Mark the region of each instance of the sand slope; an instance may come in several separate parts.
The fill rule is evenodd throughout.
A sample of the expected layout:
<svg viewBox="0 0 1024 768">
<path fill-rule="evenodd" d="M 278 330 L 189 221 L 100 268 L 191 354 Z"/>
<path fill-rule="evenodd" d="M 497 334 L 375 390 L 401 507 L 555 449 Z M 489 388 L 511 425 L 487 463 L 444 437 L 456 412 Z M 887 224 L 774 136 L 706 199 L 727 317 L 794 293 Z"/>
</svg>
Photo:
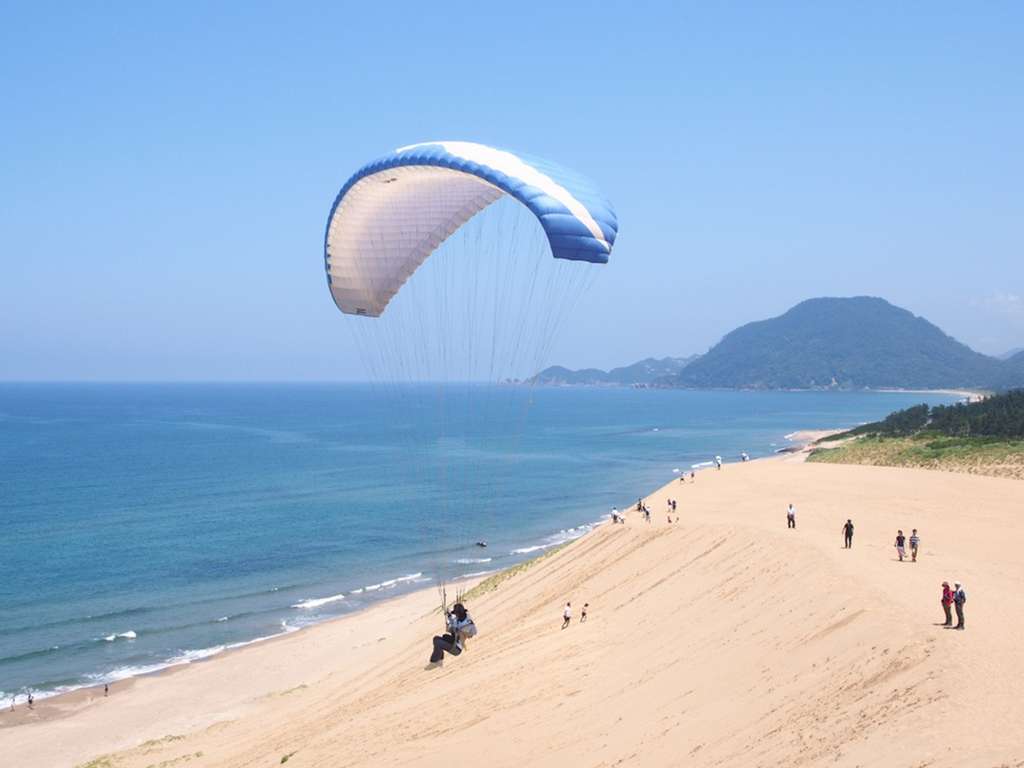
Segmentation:
<svg viewBox="0 0 1024 768">
<path fill-rule="evenodd" d="M 1024 569 L 1022 565 L 1024 482 L 926 471 L 768 460 L 702 473 L 695 484 L 672 484 L 649 497 L 655 522 L 603 528 L 515 577 L 470 606 L 482 632 L 465 655 L 430 673 L 423 668 L 438 618 L 424 615 L 434 600 L 429 593 L 158 679 L 139 681 L 109 700 L 81 707 L 74 715 L 0 730 L 0 750 L 20 765 L 70 765 L 165 734 L 173 737 L 110 755 L 101 766 L 275 766 L 288 754 L 288 766 L 430 766 L 448 764 L 456 753 L 489 767 L 528 765 L 593 766 L 981 766 L 1024 765 Z M 966 633 L 940 628 L 939 586 L 943 578 L 964 580 L 969 593 Z M 919 563 L 896 563 L 892 542 L 896 528 L 919 528 L 923 544 Z M 560 610 L 566 599 L 592 605 L 589 623 L 560 631 Z M 858 526 L 853 550 L 842 550 L 840 527 L 848 516 Z M 667 526 L 663 510 L 668 494 L 679 500 L 681 523 Z M 798 510 L 798 530 L 785 529 L 785 505 L 792 500 Z"/>
</svg>

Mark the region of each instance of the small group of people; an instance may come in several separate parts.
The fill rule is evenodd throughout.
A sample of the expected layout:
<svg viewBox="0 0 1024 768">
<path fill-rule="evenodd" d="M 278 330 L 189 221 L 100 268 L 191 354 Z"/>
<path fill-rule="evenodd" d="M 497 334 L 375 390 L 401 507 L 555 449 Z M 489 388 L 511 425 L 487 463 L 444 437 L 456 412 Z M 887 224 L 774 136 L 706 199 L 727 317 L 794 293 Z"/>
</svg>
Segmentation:
<svg viewBox="0 0 1024 768">
<path fill-rule="evenodd" d="M 27 695 L 27 705 L 28 709 L 33 710 L 35 700 L 34 695 L 30 690 Z M 16 696 L 12 696 L 10 706 L 10 711 L 14 712 L 16 708 Z"/>
<path fill-rule="evenodd" d="M 913 529 L 908 541 L 901 528 L 897 533 L 894 545 L 899 561 L 903 562 L 906 555 L 906 544 L 909 543 L 911 558 L 911 562 L 916 562 L 920 543 L 917 529 Z"/>
<path fill-rule="evenodd" d="M 611 522 L 614 524 L 625 524 L 625 516 L 618 511 L 617 507 L 613 507 L 611 513 Z"/>
<path fill-rule="evenodd" d="M 687 475 L 685 472 L 682 472 L 679 477 L 679 484 L 685 484 L 686 479 Z M 690 477 L 691 482 L 695 482 L 695 472 L 691 470 L 689 474 L 689 479 Z"/>
<path fill-rule="evenodd" d="M 954 588 L 950 589 L 949 582 L 943 581 L 941 603 L 944 613 L 944 622 L 942 626 L 959 630 L 965 630 L 964 609 L 966 601 L 966 592 L 961 582 L 954 582 Z M 956 610 L 957 624 L 953 627 L 951 608 Z"/>
<path fill-rule="evenodd" d="M 678 516 L 676 512 L 677 508 L 677 501 L 674 499 L 667 499 L 667 522 L 670 524 L 679 520 Z M 673 521 L 673 515 L 675 515 L 675 519 Z"/>
<path fill-rule="evenodd" d="M 572 617 L 572 611 L 571 602 L 566 602 L 562 615 L 563 621 L 561 627 L 562 631 L 570 625 Z M 581 609 L 579 623 L 586 623 L 588 613 L 589 603 L 584 603 Z"/>
</svg>

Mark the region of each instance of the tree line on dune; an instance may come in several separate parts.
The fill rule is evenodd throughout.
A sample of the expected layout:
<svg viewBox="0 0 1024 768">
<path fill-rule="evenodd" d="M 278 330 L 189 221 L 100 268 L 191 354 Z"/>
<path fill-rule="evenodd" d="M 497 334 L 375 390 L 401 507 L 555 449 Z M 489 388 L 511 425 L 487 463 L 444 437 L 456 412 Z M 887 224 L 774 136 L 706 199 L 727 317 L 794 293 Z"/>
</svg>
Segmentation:
<svg viewBox="0 0 1024 768">
<path fill-rule="evenodd" d="M 926 434 L 932 434 L 953 437 L 971 437 L 1005 439 L 1024 438 L 1024 388 L 989 397 L 981 401 L 944 406 L 918 405 L 892 413 L 882 421 L 863 425 L 847 432 L 846 435 L 874 435 L 888 437 L 905 437 Z"/>
</svg>

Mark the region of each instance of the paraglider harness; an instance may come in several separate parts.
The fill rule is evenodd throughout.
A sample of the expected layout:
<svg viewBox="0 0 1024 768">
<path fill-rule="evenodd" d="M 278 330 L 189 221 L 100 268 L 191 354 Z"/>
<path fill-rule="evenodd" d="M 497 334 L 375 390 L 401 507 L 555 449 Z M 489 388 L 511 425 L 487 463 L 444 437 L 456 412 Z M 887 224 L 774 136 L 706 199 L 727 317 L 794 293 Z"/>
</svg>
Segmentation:
<svg viewBox="0 0 1024 768">
<path fill-rule="evenodd" d="M 441 592 L 441 603 L 442 614 L 445 618 L 445 630 L 451 636 L 454 643 L 460 652 L 465 649 L 468 639 L 476 636 L 477 632 L 476 626 L 461 602 L 463 593 L 459 591 L 456 595 L 456 601 L 453 605 L 451 610 L 448 610 L 446 590 L 442 585 Z M 459 611 L 466 617 L 461 620 L 458 615 Z"/>
</svg>

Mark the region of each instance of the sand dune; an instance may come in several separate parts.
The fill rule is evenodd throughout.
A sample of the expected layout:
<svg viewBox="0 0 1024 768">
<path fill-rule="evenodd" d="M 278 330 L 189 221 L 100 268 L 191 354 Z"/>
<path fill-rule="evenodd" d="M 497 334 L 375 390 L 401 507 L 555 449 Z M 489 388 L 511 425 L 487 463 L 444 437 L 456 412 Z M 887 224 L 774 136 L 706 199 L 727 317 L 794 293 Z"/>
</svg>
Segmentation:
<svg viewBox="0 0 1024 768">
<path fill-rule="evenodd" d="M 649 526 L 633 515 L 626 526 L 605 526 L 510 579 L 469 606 L 482 632 L 463 656 L 434 671 L 424 671 L 430 636 L 439 628 L 432 592 L 409 596 L 362 614 L 171 674 L 122 686 L 109 700 L 41 704 L 41 721 L 0 728 L 0 750 L 15 765 L 75 765 L 106 754 L 96 767 L 275 766 L 287 755 L 289 766 L 436 766 L 458 759 L 497 766 L 983 766 L 1024 765 L 1024 650 L 1024 567 L 1021 563 L 1024 482 L 937 472 L 766 460 L 705 472 L 692 484 L 672 483 L 648 498 L 655 518 Z M 942 629 L 938 597 L 943 578 L 964 580 L 969 593 L 965 633 Z M 898 563 L 891 544 L 897 527 L 920 529 L 923 547 L 919 563 Z M 561 607 L 567 599 L 592 606 L 588 623 L 559 630 Z M 842 550 L 840 527 L 848 516 L 857 524 L 853 550 Z M 681 522 L 668 525 L 663 512 L 668 495 L 678 499 Z M 786 530 L 784 509 L 791 500 L 797 507 L 798 529 Z"/>
</svg>

